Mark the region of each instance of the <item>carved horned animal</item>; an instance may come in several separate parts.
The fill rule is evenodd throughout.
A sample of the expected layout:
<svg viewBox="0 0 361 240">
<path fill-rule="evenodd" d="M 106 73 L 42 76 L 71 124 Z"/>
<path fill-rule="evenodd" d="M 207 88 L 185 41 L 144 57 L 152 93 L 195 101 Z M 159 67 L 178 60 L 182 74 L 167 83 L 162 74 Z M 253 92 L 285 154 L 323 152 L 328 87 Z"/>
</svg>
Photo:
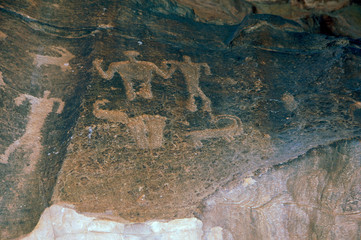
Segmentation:
<svg viewBox="0 0 361 240">
<path fill-rule="evenodd" d="M 70 70 L 71 66 L 69 65 L 69 61 L 75 57 L 73 54 L 66 49 L 62 47 L 52 47 L 52 50 L 56 52 L 60 55 L 62 55 L 60 57 L 56 57 L 44 55 L 34 55 L 34 60 L 33 64 L 37 66 L 37 67 L 41 67 L 43 65 L 47 66 L 48 65 L 56 65 L 60 67 L 62 71 Z"/>
</svg>

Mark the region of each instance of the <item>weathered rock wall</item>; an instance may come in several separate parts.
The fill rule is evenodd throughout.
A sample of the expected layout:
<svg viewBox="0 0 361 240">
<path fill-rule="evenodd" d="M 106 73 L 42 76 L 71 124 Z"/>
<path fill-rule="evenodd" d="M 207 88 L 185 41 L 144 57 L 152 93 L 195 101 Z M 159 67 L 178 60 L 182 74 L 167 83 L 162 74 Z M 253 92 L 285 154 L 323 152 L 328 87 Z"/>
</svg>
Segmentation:
<svg viewBox="0 0 361 240">
<path fill-rule="evenodd" d="M 152 221 L 141 223 L 128 223 L 121 219 L 115 219 L 111 212 L 101 214 L 102 220 L 95 214 L 89 214 L 82 215 L 74 211 L 72 206 L 54 205 L 50 208 L 45 210 L 35 230 L 23 240 L 79 239 L 84 237 L 95 239 L 198 239 L 210 240 L 251 239 L 359 239 L 361 234 L 359 221 L 360 217 L 360 163 L 360 138 L 349 140 L 342 140 L 329 145 L 316 148 L 297 158 L 284 163 L 239 176 L 204 201 L 204 207 L 201 221 L 194 218 L 180 219 L 169 221 Z"/>
<path fill-rule="evenodd" d="M 56 180 L 56 176 L 62 164 L 71 135 L 71 129 L 79 115 L 81 99 L 85 91 L 87 75 L 85 71 L 86 67 L 87 45 L 82 39 L 64 38 L 56 33 L 60 28 L 52 27 L 38 21 L 2 8 L 0 12 L 1 32 L 3 37 L 0 41 L 1 48 L 0 53 L 1 58 L 0 69 L 1 73 L 0 90 L 0 119 L 1 124 L 0 137 L 0 193 L 0 216 L 1 239 L 7 239 L 31 231 L 44 208 L 48 206 Z"/>
<path fill-rule="evenodd" d="M 342 141 L 326 146 L 311 150 L 306 154 L 288 162 L 265 169 L 261 169 L 246 176 L 241 181 L 237 180 L 225 187 L 205 202 L 204 228 L 209 229 L 221 226 L 224 239 L 346 239 L 359 239 L 361 235 L 360 220 L 360 166 L 360 139 Z"/>
<path fill-rule="evenodd" d="M 209 232 L 230 239 L 274 238 L 285 239 L 315 237 L 321 239 L 335 239 L 342 234 L 335 224 L 349 228 L 350 237 L 358 237 L 359 206 L 358 183 L 360 157 L 357 150 L 361 119 L 360 86 L 361 48 L 359 39 L 332 35 L 352 35 L 347 34 L 317 34 L 303 23 L 268 14 L 247 15 L 238 25 L 227 25 L 221 14 L 213 17 L 220 20 L 216 26 L 194 9 L 204 1 L 196 1 L 191 4 L 187 1 L 27 1 L 23 3 L 4 0 L 0 9 L 0 58 L 0 157 L 0 223 L 2 239 L 11 239 L 30 232 L 37 222 L 43 210 L 51 204 L 72 204 L 77 212 L 110 213 L 115 217 L 134 222 L 144 222 L 156 219 L 200 218 L 203 222 L 204 239 Z M 341 188 L 335 178 L 347 187 L 342 196 L 331 197 Z M 203 10 L 211 12 L 219 5 L 208 4 Z M 303 223 L 294 227 L 293 215 Z M 232 8 L 232 1 L 218 3 Z M 237 228 L 243 224 L 253 230 Z M 284 232 L 273 231 L 280 225 Z M 355 20 L 349 29 L 354 30 Z"/>
</svg>

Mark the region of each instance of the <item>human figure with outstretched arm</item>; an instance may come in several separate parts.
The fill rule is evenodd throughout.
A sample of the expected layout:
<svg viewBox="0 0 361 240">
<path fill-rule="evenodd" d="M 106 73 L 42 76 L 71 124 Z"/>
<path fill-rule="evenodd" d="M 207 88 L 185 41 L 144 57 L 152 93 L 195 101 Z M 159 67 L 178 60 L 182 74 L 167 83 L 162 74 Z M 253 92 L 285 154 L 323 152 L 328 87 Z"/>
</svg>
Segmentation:
<svg viewBox="0 0 361 240">
<path fill-rule="evenodd" d="M 170 78 L 170 74 L 161 69 L 157 67 L 154 63 L 145 61 L 138 61 L 135 57 L 139 56 L 139 52 L 135 51 L 125 51 L 124 53 L 128 58 L 130 60 L 118 62 L 114 62 L 110 64 L 107 71 L 104 71 L 101 67 L 102 59 L 94 59 L 93 64 L 101 76 L 103 78 L 109 80 L 113 78 L 115 73 L 119 74 L 123 80 L 124 85 L 126 92 L 127 99 L 131 101 L 135 100 L 136 96 L 139 95 L 146 99 L 151 99 L 153 96 L 151 88 L 151 81 L 154 73 L 166 79 Z M 142 81 L 140 90 L 136 93 L 133 87 L 133 80 Z"/>
<path fill-rule="evenodd" d="M 197 111 L 197 106 L 195 102 L 195 97 L 200 97 L 203 102 L 203 110 L 211 113 L 211 101 L 204 93 L 201 89 L 199 85 L 199 80 L 201 73 L 201 68 L 204 68 L 205 75 L 211 75 L 210 66 L 206 63 L 196 63 L 192 62 L 190 56 L 183 56 L 183 62 L 175 61 L 171 60 L 167 61 L 163 61 L 164 67 L 171 64 L 170 73 L 171 75 L 177 66 L 183 74 L 186 82 L 187 88 L 189 95 L 187 102 L 186 107 L 189 111 L 193 112 Z"/>
<path fill-rule="evenodd" d="M 26 99 L 30 101 L 31 107 L 29 118 L 24 135 L 19 139 L 12 143 L 6 150 L 4 154 L 0 156 L 0 163 L 7 164 L 9 156 L 19 147 L 25 148 L 31 152 L 29 157 L 30 165 L 24 170 L 31 170 L 40 156 L 42 146 L 40 141 L 41 137 L 41 130 L 44 124 L 46 118 L 49 113 L 52 112 L 54 103 L 56 102 L 60 103 L 56 112 L 58 115 L 63 111 L 64 103 L 61 99 L 57 98 L 49 98 L 50 91 L 44 91 L 44 95 L 43 98 L 38 98 L 31 95 L 25 94 L 21 94 L 19 97 L 15 98 L 15 104 L 18 106 L 22 104 Z"/>
</svg>

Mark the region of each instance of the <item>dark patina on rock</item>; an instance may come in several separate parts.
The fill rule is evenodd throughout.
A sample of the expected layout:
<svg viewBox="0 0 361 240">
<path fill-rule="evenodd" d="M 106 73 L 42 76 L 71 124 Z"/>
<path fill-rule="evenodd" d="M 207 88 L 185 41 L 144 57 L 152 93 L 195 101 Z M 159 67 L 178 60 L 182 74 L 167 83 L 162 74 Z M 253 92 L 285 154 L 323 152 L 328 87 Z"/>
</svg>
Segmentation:
<svg viewBox="0 0 361 240">
<path fill-rule="evenodd" d="M 9 239 L 31 231 L 43 209 L 51 203 L 65 202 L 73 205 L 81 212 L 106 212 L 129 221 L 144 221 L 152 219 L 171 219 L 197 216 L 205 222 L 205 229 L 222 225 L 225 236 L 239 237 L 237 217 L 249 214 L 241 207 L 252 207 L 264 204 L 260 191 L 273 181 L 273 171 L 277 172 L 275 184 L 285 188 L 296 204 L 304 196 L 318 195 L 322 192 L 302 188 L 301 183 L 314 183 L 297 170 L 301 166 L 315 176 L 320 172 L 319 181 L 324 185 L 335 183 L 327 177 L 359 172 L 359 154 L 356 150 L 361 121 L 360 83 L 361 50 L 360 43 L 355 39 L 306 33 L 299 23 L 271 15 L 249 15 L 237 26 L 207 24 L 194 21 L 194 16 L 183 6 L 161 4 L 150 11 L 139 1 L 99 1 L 95 4 L 71 1 L 67 6 L 46 2 L 38 12 L 25 10 L 5 0 L 0 16 L 4 23 L 0 29 L 1 58 L 0 101 L 0 152 L 1 156 L 0 181 L 0 225 L 3 230 L 1 238 Z M 359 199 L 355 185 L 358 177 L 351 177 L 346 191 L 347 201 L 339 211 L 358 215 L 359 205 L 350 203 Z M 219 201 L 221 197 L 233 196 L 232 190 L 248 186 L 258 186 L 256 190 L 238 190 L 259 200 L 248 205 L 238 204 L 236 208 L 222 206 L 243 200 L 237 195 L 233 201 Z M 246 233 L 249 238 L 270 236 L 261 229 L 268 222 L 255 216 L 248 224 L 259 219 L 255 232 Z M 303 219 L 300 208 L 291 212 L 283 211 L 285 217 L 296 213 Z M 82 9 L 81 14 L 69 19 L 72 9 Z M 322 159 L 311 169 L 312 154 Z M 328 168 L 330 155 L 335 156 L 335 167 Z M 172 14 L 165 14 L 163 7 L 174 7 Z M 350 165 L 341 161 L 343 155 L 350 157 Z M 217 221 L 213 221 L 218 212 L 218 208 L 224 210 Z M 59 9 L 51 15 L 43 14 L 50 9 Z M 338 147 L 343 154 L 330 154 L 326 151 L 337 152 Z M 302 228 L 319 221 L 308 221 Z M 343 166 L 350 167 L 349 171 L 340 171 Z M 320 233 L 316 228 L 309 236 Z M 283 180 L 289 183 L 283 185 L 276 182 Z M 227 218 L 227 210 L 235 213 Z M 288 232 L 299 230 L 289 227 Z M 270 195 L 277 193 L 270 188 Z M 87 17 L 86 11 L 93 13 Z"/>
</svg>

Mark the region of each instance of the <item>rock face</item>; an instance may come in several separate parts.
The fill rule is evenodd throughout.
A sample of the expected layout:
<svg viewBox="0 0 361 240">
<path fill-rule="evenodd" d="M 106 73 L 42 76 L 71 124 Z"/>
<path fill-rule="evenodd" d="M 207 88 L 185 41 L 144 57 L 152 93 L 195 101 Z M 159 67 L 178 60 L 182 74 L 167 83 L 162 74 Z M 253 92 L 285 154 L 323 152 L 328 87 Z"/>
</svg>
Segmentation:
<svg viewBox="0 0 361 240">
<path fill-rule="evenodd" d="M 360 139 L 355 140 L 338 142 L 325 147 L 317 148 L 298 158 L 282 164 L 273 166 L 272 168 L 262 169 L 247 176 L 242 180 L 233 182 L 206 201 L 206 208 L 204 218 L 205 228 L 211 229 L 216 226 L 222 228 L 223 233 L 227 233 L 236 239 L 360 239 L 360 201 L 361 197 L 360 184 Z"/>
<path fill-rule="evenodd" d="M 180 4 L 190 8 L 193 10 L 195 15 L 199 21 L 212 22 L 212 23 L 221 24 L 225 23 L 232 24 L 241 22 L 244 17 L 249 14 L 254 12 L 254 9 L 250 3 L 245 1 L 223 0 L 175 0 Z"/>
<path fill-rule="evenodd" d="M 43 213 L 45 220 L 53 209 L 69 213 L 63 227 L 72 223 L 72 215 L 92 222 L 111 216 L 113 225 L 124 227 L 138 223 L 145 228 L 149 222 L 172 223 L 178 219 L 193 219 L 195 239 L 335 239 L 360 239 L 360 154 L 359 150 L 361 115 L 361 44 L 357 38 L 319 34 L 309 26 L 318 22 L 295 21 L 270 14 L 249 14 L 236 26 L 222 20 L 215 26 L 206 16 L 219 6 L 210 4 L 202 8 L 204 16 L 197 10 L 205 1 L 27 1 L 27 6 L 15 1 L 3 1 L 0 16 L 3 23 L 0 27 L 0 93 L 0 215 L 1 239 L 12 239 L 31 232 L 44 210 L 51 204 L 55 204 Z M 94 237 L 87 224 L 81 231 L 71 232 L 72 236 L 48 234 L 50 239 L 74 237 Z M 123 239 L 125 232 L 103 232 L 116 235 L 114 239 Z M 233 6 L 231 1 L 219 1 L 220 6 Z M 98 214 L 93 219 L 86 218 L 82 213 Z M 40 239 L 36 232 L 27 239 Z M 154 230 L 148 237 L 157 239 Z"/>
<path fill-rule="evenodd" d="M 335 142 L 329 146 L 316 148 L 297 158 L 284 163 L 267 168 L 259 169 L 227 184 L 204 202 L 205 206 L 202 218 L 203 223 L 195 218 L 179 219 L 167 222 L 124 223 L 123 219 L 115 219 L 111 212 L 106 212 L 102 214 L 82 215 L 73 210 L 71 206 L 54 205 L 50 208 L 45 210 L 34 231 L 22 240 L 83 239 L 201 239 L 212 240 L 239 239 L 360 239 L 360 200 L 361 196 L 360 185 L 361 177 L 360 173 L 361 165 L 360 139 Z"/>
</svg>

